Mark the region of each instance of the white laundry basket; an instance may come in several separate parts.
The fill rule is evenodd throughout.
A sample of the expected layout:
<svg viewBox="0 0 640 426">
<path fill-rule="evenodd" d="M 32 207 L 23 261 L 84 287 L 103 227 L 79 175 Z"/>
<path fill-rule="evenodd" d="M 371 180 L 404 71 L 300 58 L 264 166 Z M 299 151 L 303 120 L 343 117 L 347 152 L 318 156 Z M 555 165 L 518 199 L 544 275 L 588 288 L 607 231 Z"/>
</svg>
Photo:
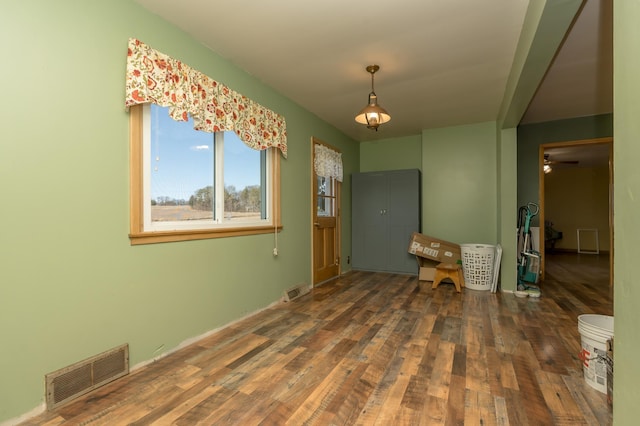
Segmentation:
<svg viewBox="0 0 640 426">
<path fill-rule="evenodd" d="M 496 246 L 492 245 L 478 244 L 460 244 L 463 270 L 465 282 L 465 287 L 474 290 L 491 290 L 493 279 L 493 274 L 496 251 Z"/>
</svg>

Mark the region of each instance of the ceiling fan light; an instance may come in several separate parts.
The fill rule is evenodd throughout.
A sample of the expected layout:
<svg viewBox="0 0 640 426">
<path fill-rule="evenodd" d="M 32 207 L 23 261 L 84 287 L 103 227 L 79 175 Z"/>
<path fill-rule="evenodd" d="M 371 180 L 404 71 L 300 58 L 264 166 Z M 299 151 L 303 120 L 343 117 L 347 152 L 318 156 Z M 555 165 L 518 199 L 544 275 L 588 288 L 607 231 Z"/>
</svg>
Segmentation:
<svg viewBox="0 0 640 426">
<path fill-rule="evenodd" d="M 551 172 L 552 170 L 551 166 L 548 164 L 544 164 L 543 169 L 544 173 L 547 174 Z"/>
</svg>

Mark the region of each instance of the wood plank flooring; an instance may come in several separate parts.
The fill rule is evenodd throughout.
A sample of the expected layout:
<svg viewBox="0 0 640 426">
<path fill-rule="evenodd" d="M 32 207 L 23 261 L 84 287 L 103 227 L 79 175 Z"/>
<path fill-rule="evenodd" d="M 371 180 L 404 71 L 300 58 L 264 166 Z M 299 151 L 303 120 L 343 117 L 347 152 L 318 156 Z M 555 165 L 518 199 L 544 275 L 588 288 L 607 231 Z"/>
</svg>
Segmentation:
<svg viewBox="0 0 640 426">
<path fill-rule="evenodd" d="M 517 299 L 512 293 L 496 294 L 466 289 L 459 295 L 452 284 L 443 283 L 433 291 L 429 282 L 418 282 L 416 277 L 381 273 L 353 272 L 313 290 L 311 294 L 290 303 L 282 303 L 234 325 L 54 411 L 27 421 L 24 425 L 472 425 L 611 425 L 612 415 L 605 396 L 587 385 L 582 376 L 577 316 L 584 313 L 613 314 L 612 292 L 608 285 L 608 259 L 602 255 L 566 255 L 547 255 L 547 277 L 542 286 L 542 299 Z"/>
</svg>

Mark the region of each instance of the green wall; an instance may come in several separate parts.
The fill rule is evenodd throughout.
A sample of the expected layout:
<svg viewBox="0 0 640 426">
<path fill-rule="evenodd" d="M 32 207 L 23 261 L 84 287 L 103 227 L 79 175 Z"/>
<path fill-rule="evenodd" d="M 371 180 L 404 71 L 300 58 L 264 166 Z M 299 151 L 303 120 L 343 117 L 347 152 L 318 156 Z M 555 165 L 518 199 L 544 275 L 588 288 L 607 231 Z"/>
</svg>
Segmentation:
<svg viewBox="0 0 640 426">
<path fill-rule="evenodd" d="M 499 243 L 504 247 L 502 265 L 515 265 L 515 189 L 516 129 L 499 130 L 497 123 L 490 122 L 461 126 L 425 130 L 419 136 L 360 143 L 361 171 L 389 170 L 407 168 L 418 168 L 422 170 L 422 233 L 460 243 L 475 243 L 494 244 Z M 516 281 L 515 268 L 501 268 L 502 289 L 514 290 Z M 415 161 L 417 155 L 420 161 Z"/>
<path fill-rule="evenodd" d="M 640 45 L 640 1 L 614 1 L 614 144 L 614 249 L 615 253 L 614 268 L 614 332 L 615 336 L 614 359 L 614 424 L 629 425 L 637 424 L 640 413 L 640 370 L 638 362 L 640 351 L 640 340 L 638 330 L 640 322 L 640 288 L 638 274 L 638 258 L 640 235 L 639 213 L 640 209 L 640 168 L 637 163 L 640 158 L 640 144 L 638 139 L 640 134 L 640 104 L 637 97 L 640 92 L 640 57 L 637 50 Z"/>
<path fill-rule="evenodd" d="M 495 121 L 461 126 L 424 130 L 422 134 L 422 233 L 461 244 L 470 243 L 495 244 L 497 240 L 497 134 Z"/>
<path fill-rule="evenodd" d="M 502 290 L 515 291 L 517 284 L 517 259 L 516 216 L 515 211 L 517 192 L 517 185 L 515 177 L 517 173 L 516 163 L 517 151 L 517 133 L 516 128 L 509 128 L 501 129 L 499 124 L 497 128 L 498 144 L 497 186 L 496 190 L 497 194 L 497 241 L 503 249 L 500 267 L 500 286 Z"/>
<path fill-rule="evenodd" d="M 310 209 L 310 175 L 310 136 L 315 136 L 343 150 L 346 177 L 363 167 L 376 167 L 386 148 L 364 149 L 362 165 L 358 144 L 216 55 L 180 31 L 128 0 L 104 2 L 15 0 L 0 5 L 0 52 L 5 60 L 0 76 L 4 83 L 0 137 L 0 183 L 4 200 L 0 218 L 5 225 L 0 238 L 0 405 L 0 423 L 42 405 L 44 374 L 122 343 L 130 343 L 132 365 L 149 360 L 188 339 L 242 317 L 278 299 L 285 287 L 310 280 Z M 287 117 L 290 157 L 282 162 L 283 231 L 279 236 L 279 258 L 271 256 L 273 235 L 130 247 L 128 239 L 128 117 L 123 107 L 126 42 L 132 36 L 177 58 Z M 424 232 L 434 229 L 445 239 L 480 242 L 509 241 L 508 231 L 515 228 L 515 130 L 485 123 L 422 132 L 420 149 L 425 203 Z M 635 259 L 640 233 L 637 217 L 640 183 L 639 107 L 636 94 L 640 92 L 640 59 L 635 53 L 640 42 L 640 2 L 634 0 L 614 3 L 615 137 L 615 309 L 616 325 L 614 416 L 616 424 L 633 424 L 640 415 L 637 358 L 640 342 L 634 331 L 640 319 L 636 303 L 640 298 Z M 545 72 L 530 65 L 542 54 L 528 44 L 554 50 L 546 24 L 558 21 L 557 8 L 576 8 L 580 1 L 555 2 L 540 0 L 530 2 L 531 15 L 541 16 L 542 24 L 525 29 L 532 37 L 520 37 L 523 52 L 507 89 L 514 95 L 499 113 L 505 127 L 515 126 L 538 82 L 531 75 Z M 343 255 L 350 253 L 350 203 L 343 202 Z M 393 168 L 414 168 L 413 158 L 391 158 Z M 415 154 L 415 138 L 401 139 L 404 151 Z M 350 200 L 350 187 L 346 178 L 343 200 Z M 430 195 L 449 206 L 435 208 Z M 514 253 L 504 250 L 503 266 Z M 516 268 L 505 268 L 512 277 Z"/>
<path fill-rule="evenodd" d="M 41 0 L 24 2 L 15 0 L 0 5 L 0 52 L 4 60 L 0 73 L 3 89 L 0 134 L 0 184 L 2 193 L 0 259 L 0 422 L 42 408 L 45 374 L 123 343 L 129 343 L 132 366 L 174 349 L 180 343 L 266 307 L 280 298 L 285 288 L 311 280 L 310 203 L 310 140 L 313 135 L 342 150 L 346 175 L 359 169 L 359 148 L 355 142 L 215 54 L 174 27 L 128 0 L 104 1 Z M 282 219 L 284 227 L 278 238 L 280 256 L 272 257 L 274 235 L 252 236 L 138 246 L 129 244 L 128 115 L 124 108 L 124 77 L 128 37 L 134 37 L 182 61 L 287 117 L 289 158 L 282 161 Z M 350 253 L 350 203 L 343 207 L 343 253 Z M 350 200 L 350 187 L 344 185 L 344 198 Z"/>
<path fill-rule="evenodd" d="M 385 139 L 369 142 L 360 142 L 360 172 L 391 170 L 418 169 L 422 169 L 421 158 L 421 152 L 422 146 L 420 134 L 413 136 Z"/>
<path fill-rule="evenodd" d="M 539 203 L 538 164 L 539 146 L 543 144 L 558 142 L 583 140 L 607 137 L 613 136 L 613 114 L 608 114 L 523 125 L 518 127 L 518 152 L 517 156 L 518 174 L 517 180 L 518 196 L 518 206 L 522 206 L 530 202 Z M 534 226 L 538 226 L 538 216 L 533 221 Z"/>
<path fill-rule="evenodd" d="M 391 170 L 417 168 L 422 170 L 422 233 L 457 243 L 479 243 L 496 244 L 497 208 L 497 139 L 495 122 L 475 124 L 423 130 L 422 135 L 360 143 L 360 171 Z"/>
</svg>

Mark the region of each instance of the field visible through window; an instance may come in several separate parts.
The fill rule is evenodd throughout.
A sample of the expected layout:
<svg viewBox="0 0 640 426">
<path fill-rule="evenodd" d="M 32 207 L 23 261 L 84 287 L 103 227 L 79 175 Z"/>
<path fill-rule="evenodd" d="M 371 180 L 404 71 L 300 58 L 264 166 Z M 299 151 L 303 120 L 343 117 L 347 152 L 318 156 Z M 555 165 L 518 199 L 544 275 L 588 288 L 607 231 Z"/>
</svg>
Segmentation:
<svg viewBox="0 0 640 426">
<path fill-rule="evenodd" d="M 155 206 L 151 206 L 151 214 L 154 221 L 177 221 L 200 220 L 213 220 L 213 213 L 210 211 L 194 209 L 188 205 L 160 206 Z M 239 222 L 260 220 L 260 211 L 256 212 L 225 212 L 225 221 L 235 221 Z"/>
</svg>

